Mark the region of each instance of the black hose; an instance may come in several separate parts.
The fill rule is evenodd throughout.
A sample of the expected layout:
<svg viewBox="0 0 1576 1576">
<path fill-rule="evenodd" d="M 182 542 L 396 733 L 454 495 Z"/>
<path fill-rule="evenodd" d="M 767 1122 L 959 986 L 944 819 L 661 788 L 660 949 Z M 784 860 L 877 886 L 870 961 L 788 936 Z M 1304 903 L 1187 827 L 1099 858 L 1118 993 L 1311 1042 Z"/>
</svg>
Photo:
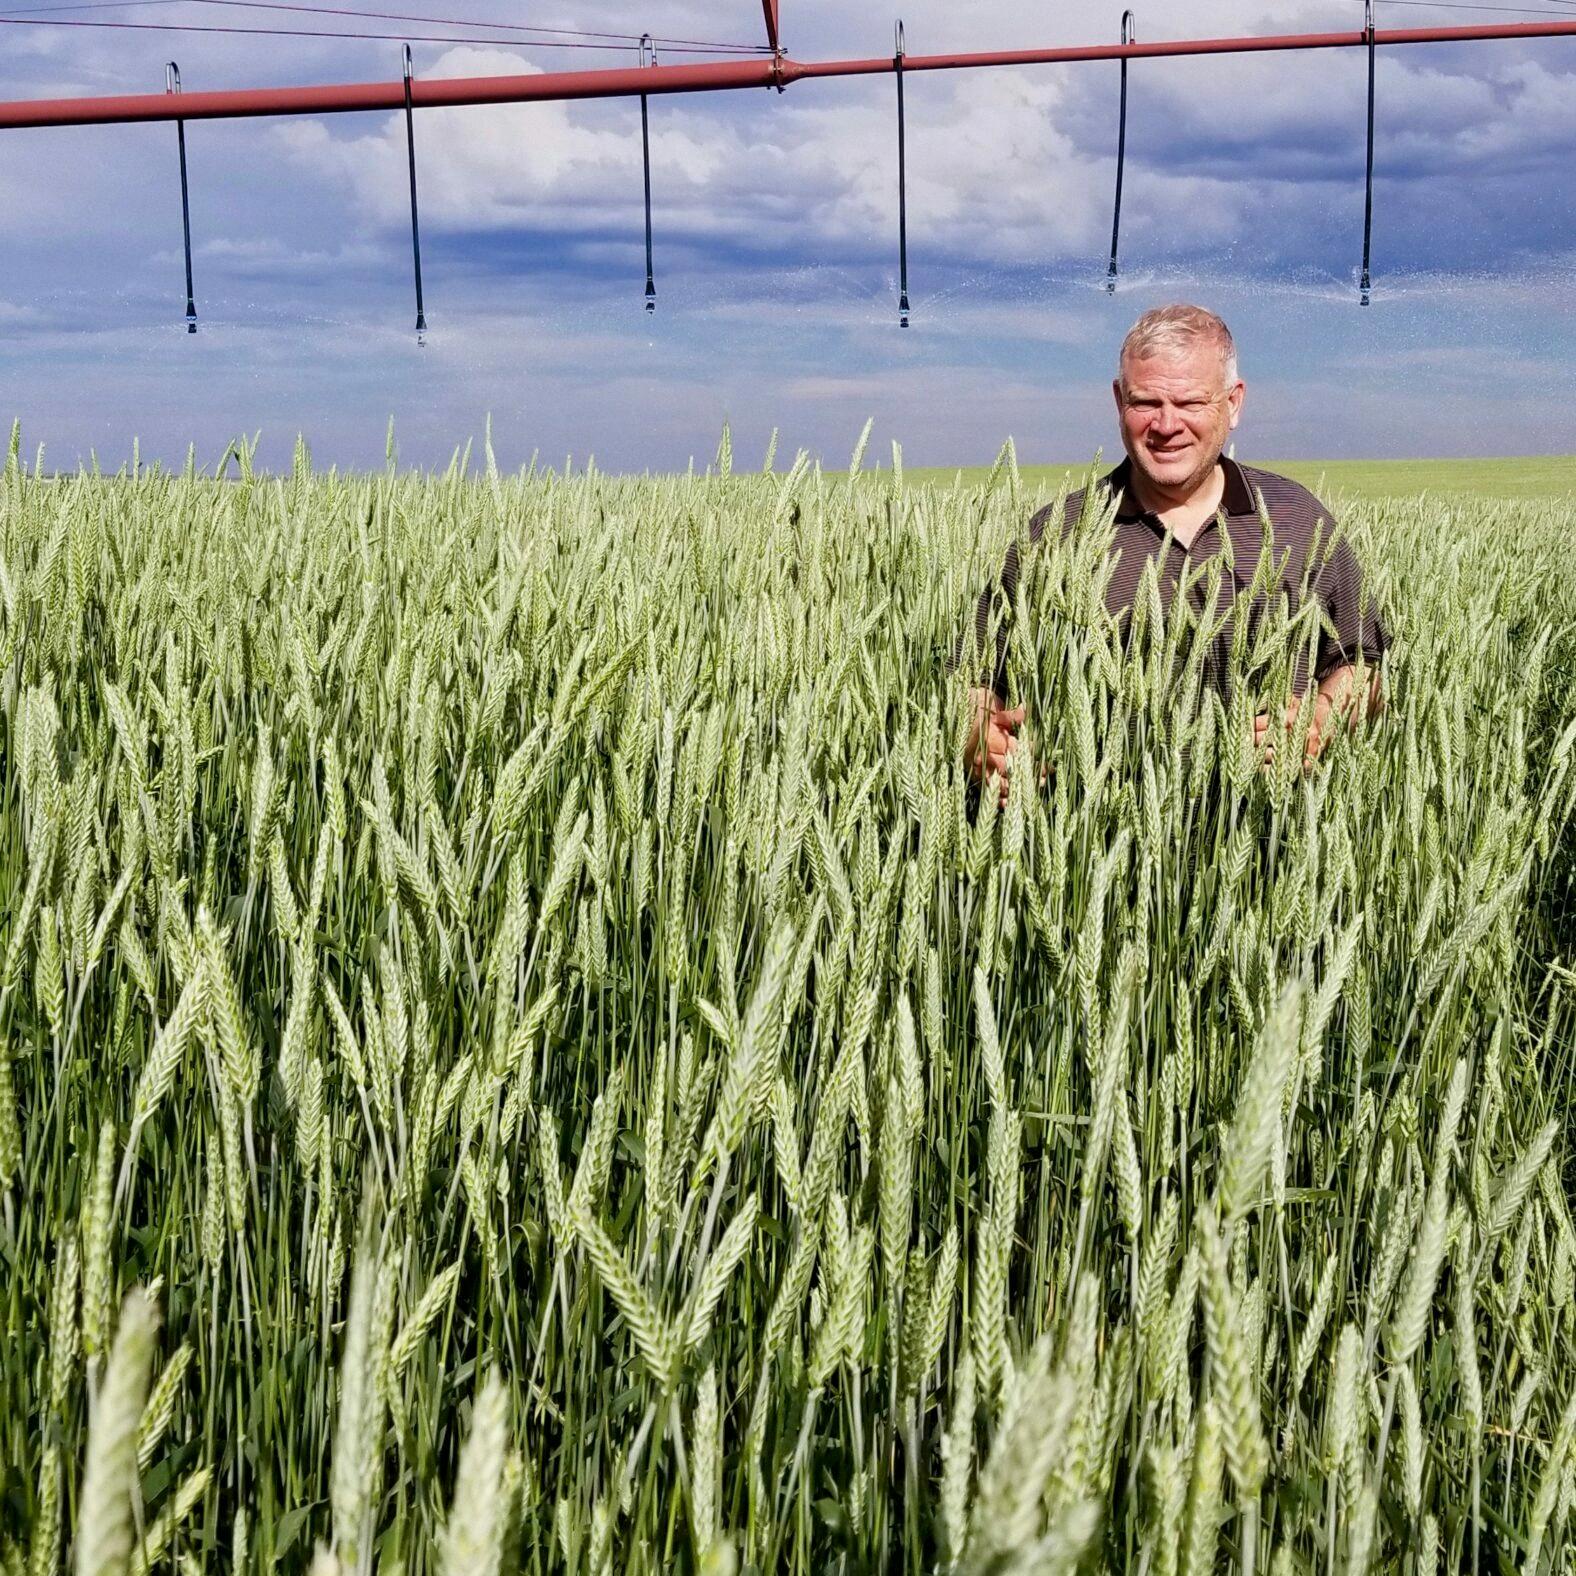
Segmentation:
<svg viewBox="0 0 1576 1576">
<path fill-rule="evenodd" d="M 186 321 L 188 334 L 195 334 L 197 330 L 197 316 L 194 299 L 193 267 L 189 207 L 189 187 L 183 119 L 176 119 L 182 208 L 186 294 Z M 167 68 L 167 83 L 169 91 L 176 93 L 180 92 L 180 78 L 178 65 L 171 61 Z"/>
<path fill-rule="evenodd" d="M 646 281 L 645 286 L 645 307 L 648 312 L 655 311 L 656 295 L 654 281 L 650 151 L 649 138 L 648 99 L 643 93 L 640 98 L 643 158 L 645 222 Z"/>
<path fill-rule="evenodd" d="M 417 311 L 416 330 L 419 337 L 427 331 L 424 309 L 419 233 L 416 160 L 414 138 L 412 96 L 412 64 L 410 48 L 408 44 L 404 48 L 404 92 L 407 133 L 415 294 Z"/>
<path fill-rule="evenodd" d="M 1370 305 L 1370 273 L 1373 194 L 1375 103 L 1375 37 L 1372 0 L 1366 0 L 1366 30 L 1368 45 L 1367 132 L 1364 226 L 1362 266 L 1360 284 L 1360 306 Z"/>
<path fill-rule="evenodd" d="M 896 29 L 896 46 L 894 58 L 897 104 L 900 293 L 899 302 L 899 327 L 909 327 L 910 309 L 908 283 L 906 234 L 906 138 L 904 88 L 904 41 L 903 24 L 899 22 Z"/>
<path fill-rule="evenodd" d="M 1119 127 L 1111 245 L 1107 279 L 1107 293 L 1114 293 L 1118 269 L 1118 248 L 1125 158 L 1128 88 L 1128 61 L 1124 56 L 1120 62 Z M 1125 11 L 1122 20 L 1122 44 L 1133 43 L 1133 15 L 1131 11 Z"/>
</svg>

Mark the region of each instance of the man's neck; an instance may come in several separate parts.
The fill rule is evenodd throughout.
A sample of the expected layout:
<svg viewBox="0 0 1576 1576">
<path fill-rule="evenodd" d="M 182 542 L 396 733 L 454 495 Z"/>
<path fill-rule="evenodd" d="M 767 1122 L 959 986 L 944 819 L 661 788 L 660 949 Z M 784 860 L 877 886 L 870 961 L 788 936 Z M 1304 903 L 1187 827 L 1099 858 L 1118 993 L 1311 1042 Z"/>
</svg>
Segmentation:
<svg viewBox="0 0 1576 1576">
<path fill-rule="evenodd" d="M 1141 508 L 1155 516 L 1163 526 L 1169 528 L 1179 545 L 1187 549 L 1204 526 L 1217 512 L 1224 497 L 1225 479 L 1223 464 L 1218 460 L 1198 483 L 1187 489 L 1160 488 L 1151 483 L 1136 465 L 1129 465 L 1129 483 Z"/>
</svg>

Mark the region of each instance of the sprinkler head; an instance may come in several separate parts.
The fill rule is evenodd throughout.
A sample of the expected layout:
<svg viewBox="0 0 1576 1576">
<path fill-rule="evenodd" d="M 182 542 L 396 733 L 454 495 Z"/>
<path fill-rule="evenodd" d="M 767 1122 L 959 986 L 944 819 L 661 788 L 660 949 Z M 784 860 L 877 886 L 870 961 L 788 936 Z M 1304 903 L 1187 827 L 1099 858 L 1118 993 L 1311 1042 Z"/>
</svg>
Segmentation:
<svg viewBox="0 0 1576 1576">
<path fill-rule="evenodd" d="M 656 303 L 656 293 L 653 279 L 648 275 L 645 291 L 645 309 L 648 313 L 654 312 Z"/>
<path fill-rule="evenodd" d="M 910 304 L 906 290 L 900 294 L 899 307 L 900 318 L 899 325 L 901 329 L 909 327 Z"/>
</svg>

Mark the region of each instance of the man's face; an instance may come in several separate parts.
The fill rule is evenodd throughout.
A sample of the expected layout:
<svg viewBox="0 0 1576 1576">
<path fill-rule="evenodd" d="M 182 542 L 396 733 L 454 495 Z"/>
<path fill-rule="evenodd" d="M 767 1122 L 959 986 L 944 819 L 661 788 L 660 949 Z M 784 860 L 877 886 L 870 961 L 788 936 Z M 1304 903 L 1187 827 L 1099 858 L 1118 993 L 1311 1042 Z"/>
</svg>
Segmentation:
<svg viewBox="0 0 1576 1576">
<path fill-rule="evenodd" d="M 1200 484 L 1214 468 L 1231 430 L 1237 425 L 1245 389 L 1241 380 L 1226 385 L 1221 357 L 1216 347 L 1204 341 L 1181 351 L 1161 352 L 1151 357 L 1128 359 L 1114 387 L 1125 450 L 1142 475 L 1156 487 L 1185 493 Z"/>
</svg>

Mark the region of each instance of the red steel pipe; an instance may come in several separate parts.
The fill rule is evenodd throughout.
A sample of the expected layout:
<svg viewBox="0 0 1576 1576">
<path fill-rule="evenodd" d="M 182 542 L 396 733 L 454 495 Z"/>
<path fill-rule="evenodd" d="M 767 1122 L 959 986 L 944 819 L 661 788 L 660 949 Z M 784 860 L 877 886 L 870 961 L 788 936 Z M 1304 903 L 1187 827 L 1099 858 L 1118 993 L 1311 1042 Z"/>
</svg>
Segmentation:
<svg viewBox="0 0 1576 1576">
<path fill-rule="evenodd" d="M 528 102 L 772 86 L 776 79 L 774 61 L 757 59 L 739 62 L 446 79 L 412 79 L 412 108 Z M 180 118 L 190 120 L 404 109 L 404 86 L 402 81 L 183 93 Z M 141 94 L 111 97 L 0 102 L 0 128 L 101 124 L 166 120 L 176 118 L 164 95 Z"/>
<path fill-rule="evenodd" d="M 1205 55 L 1219 55 L 1366 46 L 1369 36 L 1360 29 L 1323 33 L 1184 40 L 945 55 L 905 56 L 904 71 L 910 71 Z M 1576 21 L 1375 31 L 1374 41 L 1377 46 L 1446 42 L 1470 42 L 1541 37 L 1576 36 Z M 786 79 L 873 74 L 892 71 L 894 62 L 889 58 L 800 63 L 784 61 Z"/>
<path fill-rule="evenodd" d="M 780 56 L 773 59 L 505 76 L 414 80 L 411 103 L 416 108 L 634 96 L 783 86 L 804 79 L 881 74 L 895 69 L 892 57 L 804 62 Z M 177 108 L 167 94 L 0 102 L 0 129 L 135 122 L 301 115 L 404 109 L 404 81 L 386 82 L 184 93 Z M 1367 33 L 1351 30 L 1313 34 L 1188 40 L 904 57 L 905 72 L 1105 60 L 1233 54 L 1366 46 Z M 1374 36 L 1378 46 L 1576 36 L 1575 19 L 1567 21 L 1381 31 Z"/>
</svg>

